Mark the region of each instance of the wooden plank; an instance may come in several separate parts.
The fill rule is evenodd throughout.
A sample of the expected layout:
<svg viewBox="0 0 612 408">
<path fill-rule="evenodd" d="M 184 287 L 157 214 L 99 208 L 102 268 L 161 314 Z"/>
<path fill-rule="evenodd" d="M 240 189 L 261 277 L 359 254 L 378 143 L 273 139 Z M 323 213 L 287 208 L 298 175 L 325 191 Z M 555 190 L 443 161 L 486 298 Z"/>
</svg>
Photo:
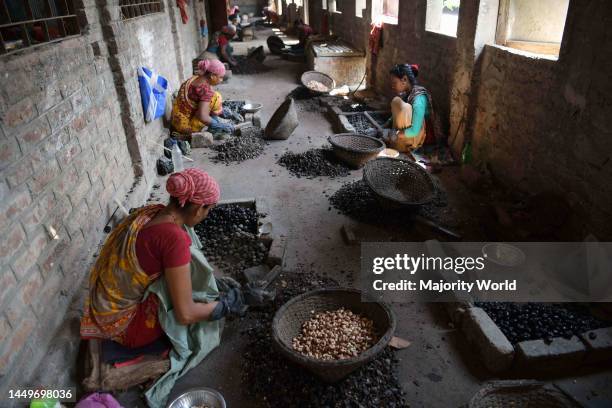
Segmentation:
<svg viewBox="0 0 612 408">
<path fill-rule="evenodd" d="M 508 47 L 530 52 L 539 54 L 552 55 L 558 55 L 560 50 L 560 43 L 538 42 L 525 41 L 507 40 L 505 45 Z"/>
<path fill-rule="evenodd" d="M 509 5 L 509 0 L 499 0 L 499 9 L 498 14 L 497 27 L 495 36 L 495 40 L 496 44 L 505 45 L 506 43 L 508 32 Z"/>
</svg>

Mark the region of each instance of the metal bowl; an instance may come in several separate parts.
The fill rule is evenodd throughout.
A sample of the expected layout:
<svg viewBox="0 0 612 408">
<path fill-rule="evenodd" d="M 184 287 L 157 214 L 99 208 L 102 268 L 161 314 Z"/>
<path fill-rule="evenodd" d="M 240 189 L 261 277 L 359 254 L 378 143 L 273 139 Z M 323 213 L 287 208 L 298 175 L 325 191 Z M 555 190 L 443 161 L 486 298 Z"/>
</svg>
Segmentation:
<svg viewBox="0 0 612 408">
<path fill-rule="evenodd" d="M 175 398 L 168 406 L 168 408 L 193 408 L 199 406 L 206 406 L 212 408 L 226 408 L 226 403 L 222 395 L 214 389 L 208 388 L 196 388 L 188 391 Z"/>
<path fill-rule="evenodd" d="M 246 113 L 255 113 L 259 111 L 262 107 L 264 105 L 257 103 L 246 103 L 241 109 L 242 111 Z"/>
<path fill-rule="evenodd" d="M 505 243 L 489 243 L 482 248 L 482 252 L 486 259 L 491 262 L 501 266 L 512 267 L 519 266 L 525 262 L 526 256 L 522 250 L 516 246 Z"/>
<path fill-rule="evenodd" d="M 396 150 L 391 148 L 385 148 L 385 149 L 381 151 L 378 155 L 380 157 L 384 157 L 397 158 L 399 155 L 399 151 Z"/>
</svg>

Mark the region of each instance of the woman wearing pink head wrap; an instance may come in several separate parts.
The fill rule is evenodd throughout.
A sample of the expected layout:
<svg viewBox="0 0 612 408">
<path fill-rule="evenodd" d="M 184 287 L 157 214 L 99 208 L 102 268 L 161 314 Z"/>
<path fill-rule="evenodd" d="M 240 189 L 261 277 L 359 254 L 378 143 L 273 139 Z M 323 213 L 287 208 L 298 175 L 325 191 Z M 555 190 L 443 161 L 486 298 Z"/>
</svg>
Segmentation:
<svg viewBox="0 0 612 408">
<path fill-rule="evenodd" d="M 94 338 L 112 340 L 130 348 L 144 347 L 165 335 L 158 319 L 160 300 L 155 294 L 144 296 L 149 286 L 163 276 L 172 302 L 174 314 L 180 324 L 186 325 L 205 320 L 218 320 L 230 314 L 240 314 L 244 309 L 243 296 L 239 289 L 235 288 L 220 296 L 218 301 L 203 303 L 193 301 L 191 266 L 191 238 L 183 227 L 192 227 L 203 221 L 220 198 L 220 188 L 215 179 L 200 169 L 189 169 L 170 176 L 166 184 L 171 199 L 167 205 L 151 205 L 139 208 L 113 229 L 98 257 L 90 275 L 90 291 L 81 322 L 81 335 L 85 340 Z"/>
<path fill-rule="evenodd" d="M 223 63 L 218 60 L 203 60 L 198 63 L 199 73 L 186 81 L 182 84 L 179 90 L 178 95 L 174 102 L 172 112 L 172 129 L 183 134 L 190 134 L 196 132 L 200 132 L 205 126 L 209 126 L 216 120 L 210 116 L 211 108 L 211 102 L 214 95 L 214 91 L 213 87 L 221 83 L 225 74 L 225 67 Z"/>
</svg>

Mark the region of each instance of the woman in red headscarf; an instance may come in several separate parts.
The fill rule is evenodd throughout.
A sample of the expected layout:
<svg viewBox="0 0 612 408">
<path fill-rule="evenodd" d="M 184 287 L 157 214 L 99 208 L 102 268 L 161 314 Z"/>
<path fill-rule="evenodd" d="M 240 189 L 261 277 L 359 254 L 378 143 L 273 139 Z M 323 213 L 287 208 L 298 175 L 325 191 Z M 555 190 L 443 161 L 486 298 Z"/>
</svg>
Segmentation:
<svg viewBox="0 0 612 408">
<path fill-rule="evenodd" d="M 200 169 L 189 169 L 169 176 L 166 187 L 170 197 L 168 205 L 154 205 L 146 206 L 135 211 L 116 227 L 108 238 L 91 272 L 89 286 L 89 294 L 81 323 L 81 337 L 88 339 L 95 338 L 112 340 L 124 346 L 132 348 L 146 346 L 164 335 L 158 319 L 159 298 L 154 293 L 142 300 L 147 289 L 156 279 L 165 278 L 177 321 L 185 325 L 206 320 L 217 320 L 242 308 L 242 293 L 237 289 L 232 289 L 217 302 L 199 303 L 193 300 L 190 268 L 191 254 L 191 241 L 183 226 L 192 227 L 204 220 L 213 206 L 218 202 L 220 195 L 219 184 L 209 175 Z"/>
</svg>

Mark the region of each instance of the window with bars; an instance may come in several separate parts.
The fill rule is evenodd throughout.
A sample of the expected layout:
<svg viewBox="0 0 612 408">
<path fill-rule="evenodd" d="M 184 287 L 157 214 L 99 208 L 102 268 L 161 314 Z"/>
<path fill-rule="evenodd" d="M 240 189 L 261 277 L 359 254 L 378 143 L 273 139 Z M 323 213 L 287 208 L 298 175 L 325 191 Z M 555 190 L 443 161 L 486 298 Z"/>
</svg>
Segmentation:
<svg viewBox="0 0 612 408">
<path fill-rule="evenodd" d="M 26 48 L 45 43 L 53 42 L 80 35 L 80 30 L 72 0 L 0 0 L 0 54 L 8 54 Z"/>
<path fill-rule="evenodd" d="M 123 20 L 134 18 L 149 14 L 161 12 L 163 11 L 162 2 L 161 0 L 120 0 L 121 15 Z"/>
</svg>

